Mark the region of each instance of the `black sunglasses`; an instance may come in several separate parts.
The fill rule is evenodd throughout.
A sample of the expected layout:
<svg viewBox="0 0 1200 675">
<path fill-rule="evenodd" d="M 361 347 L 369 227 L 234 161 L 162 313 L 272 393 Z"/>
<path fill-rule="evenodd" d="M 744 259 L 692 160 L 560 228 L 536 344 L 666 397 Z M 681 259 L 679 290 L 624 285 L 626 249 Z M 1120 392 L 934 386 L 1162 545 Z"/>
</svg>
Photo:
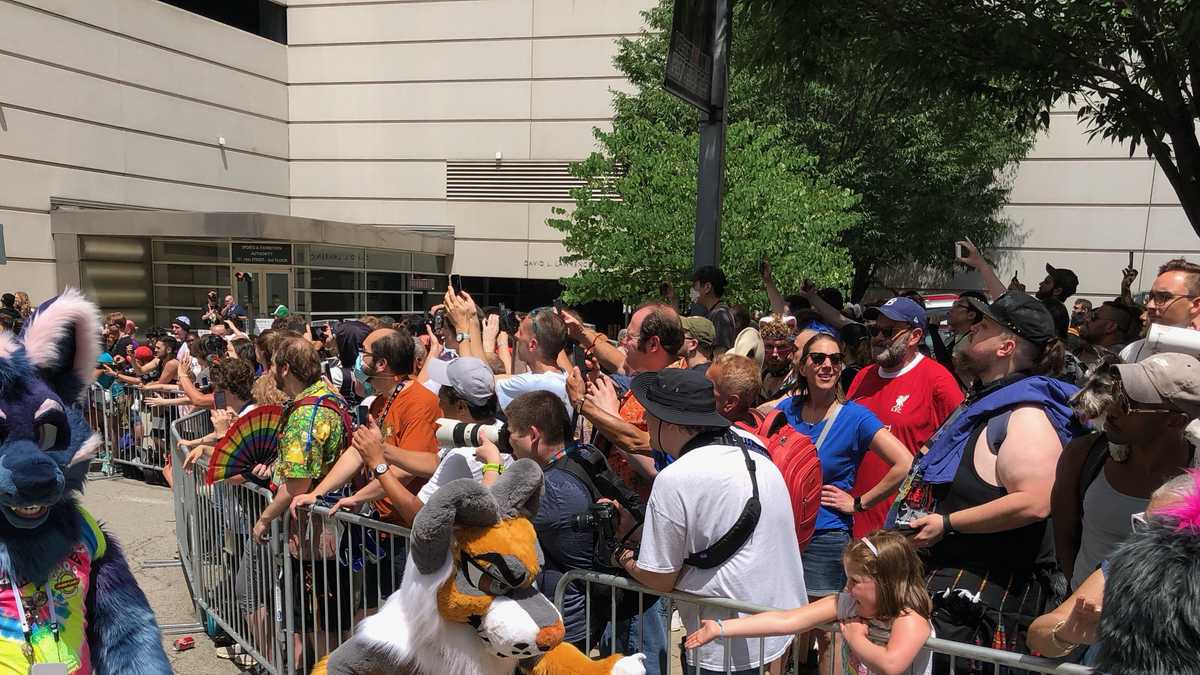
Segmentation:
<svg viewBox="0 0 1200 675">
<path fill-rule="evenodd" d="M 840 353 L 829 354 L 817 352 L 808 353 L 808 357 L 814 365 L 821 366 L 828 359 L 833 367 L 839 367 L 843 365 L 844 361 L 844 356 Z"/>
<path fill-rule="evenodd" d="M 877 325 L 872 325 L 868 327 L 869 334 L 873 337 L 882 336 L 887 339 L 890 339 L 901 333 L 907 332 L 912 329 L 908 327 L 902 328 L 881 328 Z"/>
</svg>

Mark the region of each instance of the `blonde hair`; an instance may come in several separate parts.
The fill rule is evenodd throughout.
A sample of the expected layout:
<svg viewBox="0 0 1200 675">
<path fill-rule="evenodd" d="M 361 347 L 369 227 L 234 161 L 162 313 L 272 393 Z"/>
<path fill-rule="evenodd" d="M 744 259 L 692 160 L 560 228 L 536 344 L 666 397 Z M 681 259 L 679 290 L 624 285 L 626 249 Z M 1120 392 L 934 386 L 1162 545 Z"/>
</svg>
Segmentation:
<svg viewBox="0 0 1200 675">
<path fill-rule="evenodd" d="M 843 555 L 843 561 L 848 573 L 861 573 L 875 580 L 877 597 L 876 608 L 876 617 L 885 621 L 896 618 L 906 611 L 912 611 L 927 619 L 931 617 L 932 603 L 926 587 L 922 563 L 915 549 L 907 537 L 891 530 L 876 530 L 862 539 L 854 539 L 847 546 Z"/>
<path fill-rule="evenodd" d="M 15 300 L 14 308 L 19 312 L 23 319 L 27 319 L 32 312 L 33 308 L 31 301 L 27 293 L 23 291 L 19 291 L 14 294 Z"/>
<path fill-rule="evenodd" d="M 748 357 L 730 353 L 726 353 L 715 360 L 713 367 L 718 368 L 720 384 L 721 388 L 729 393 L 738 395 L 745 404 L 751 407 L 755 405 L 762 386 L 761 375 L 757 363 Z"/>
</svg>

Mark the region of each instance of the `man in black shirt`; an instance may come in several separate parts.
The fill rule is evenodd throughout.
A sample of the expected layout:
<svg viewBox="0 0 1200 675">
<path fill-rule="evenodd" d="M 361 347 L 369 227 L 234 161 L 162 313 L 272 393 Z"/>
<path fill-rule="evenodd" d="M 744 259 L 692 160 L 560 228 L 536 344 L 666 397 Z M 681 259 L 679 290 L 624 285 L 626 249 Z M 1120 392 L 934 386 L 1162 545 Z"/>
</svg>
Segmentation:
<svg viewBox="0 0 1200 675">
<path fill-rule="evenodd" d="M 735 321 L 728 305 L 722 299 L 728 281 L 722 270 L 713 266 L 705 266 L 695 271 L 692 280 L 691 301 L 704 309 L 703 316 L 711 321 L 717 333 L 713 344 L 714 357 L 722 354 L 732 346 L 735 336 Z"/>
</svg>

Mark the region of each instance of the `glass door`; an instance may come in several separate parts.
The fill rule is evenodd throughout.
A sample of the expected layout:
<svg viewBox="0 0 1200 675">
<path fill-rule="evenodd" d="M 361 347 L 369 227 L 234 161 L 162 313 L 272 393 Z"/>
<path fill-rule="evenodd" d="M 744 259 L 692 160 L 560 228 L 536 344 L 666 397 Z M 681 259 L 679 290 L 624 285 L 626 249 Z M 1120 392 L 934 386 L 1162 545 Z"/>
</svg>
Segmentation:
<svg viewBox="0 0 1200 675">
<path fill-rule="evenodd" d="M 274 318 L 274 313 L 280 305 L 291 309 L 293 304 L 292 297 L 291 269 L 284 267 L 254 267 L 236 266 L 235 271 L 235 299 L 246 311 L 248 319 L 248 332 L 253 335 L 268 327 Z"/>
</svg>

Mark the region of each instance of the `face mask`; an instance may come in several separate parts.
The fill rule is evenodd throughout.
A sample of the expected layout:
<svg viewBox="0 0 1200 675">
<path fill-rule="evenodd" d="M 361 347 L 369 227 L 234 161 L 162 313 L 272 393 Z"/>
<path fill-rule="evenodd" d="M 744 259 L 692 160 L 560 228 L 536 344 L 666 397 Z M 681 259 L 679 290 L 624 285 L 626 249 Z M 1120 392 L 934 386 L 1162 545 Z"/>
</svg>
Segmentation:
<svg viewBox="0 0 1200 675">
<path fill-rule="evenodd" d="M 364 397 L 368 397 L 375 394 L 375 389 L 373 385 L 370 381 L 370 377 L 363 369 L 363 355 L 360 353 L 357 358 L 354 366 L 352 370 L 352 374 L 355 381 L 362 387 Z"/>
<path fill-rule="evenodd" d="M 700 293 L 696 288 L 692 288 L 689 293 L 690 300 L 694 303 L 699 301 L 700 297 Z"/>
</svg>

